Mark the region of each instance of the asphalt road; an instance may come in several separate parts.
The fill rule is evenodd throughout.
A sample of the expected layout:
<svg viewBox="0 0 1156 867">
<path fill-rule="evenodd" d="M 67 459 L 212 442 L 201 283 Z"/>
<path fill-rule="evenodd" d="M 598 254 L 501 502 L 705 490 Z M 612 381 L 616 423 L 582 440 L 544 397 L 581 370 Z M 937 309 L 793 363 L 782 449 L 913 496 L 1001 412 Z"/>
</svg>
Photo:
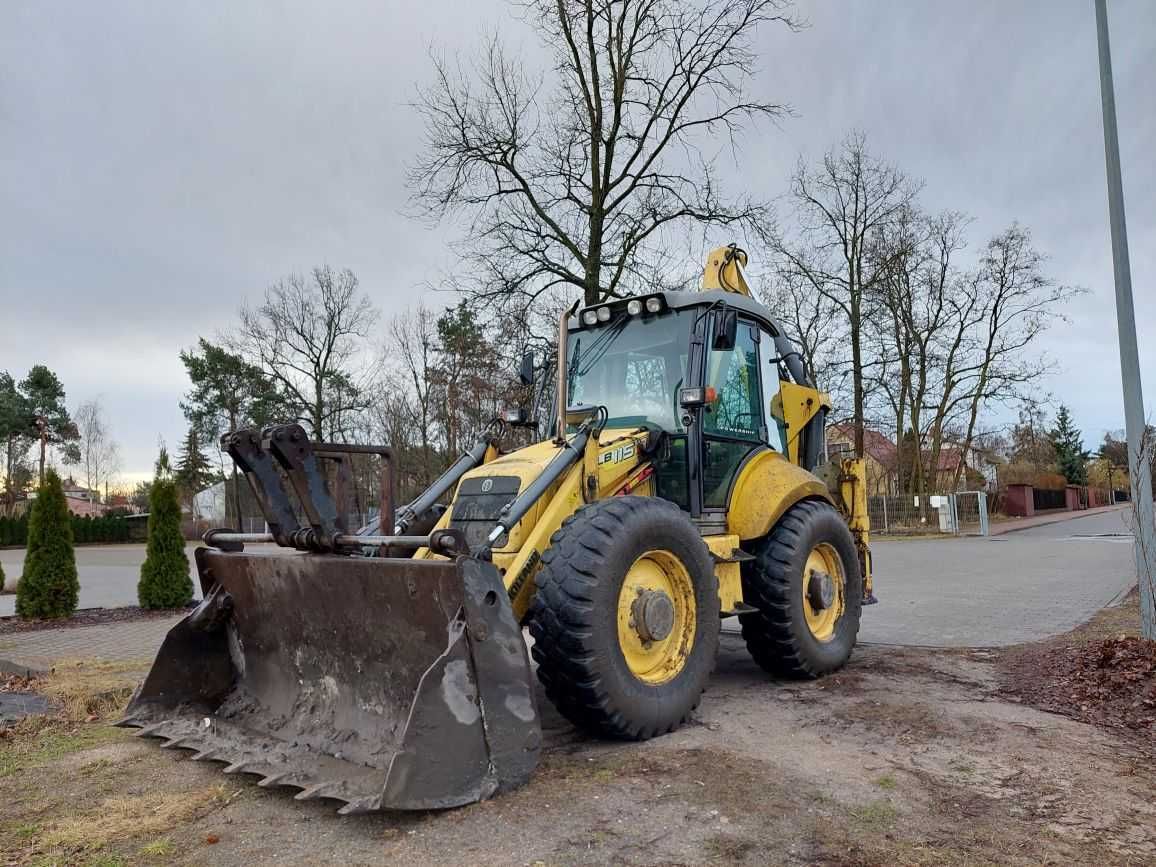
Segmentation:
<svg viewBox="0 0 1156 867">
<path fill-rule="evenodd" d="M 1126 591 L 1135 582 L 1128 511 L 1097 514 L 990 538 L 878 541 L 874 543 L 876 591 L 881 603 L 864 610 L 860 639 L 865 642 L 938 646 L 997 646 L 1042 638 L 1071 629 Z M 76 552 L 81 584 L 80 607 L 133 605 L 136 601 L 136 585 L 145 552 L 144 545 L 82 546 Z M 24 551 L 0 550 L 0 559 L 10 579 L 20 574 Z M 0 615 L 13 614 L 14 596 L 0 596 Z"/>
<path fill-rule="evenodd" d="M 80 585 L 79 607 L 116 607 L 137 604 L 136 589 L 141 566 L 145 558 L 146 548 L 144 544 L 80 546 L 75 549 Z M 0 562 L 11 585 L 22 573 L 25 551 L 21 549 L 0 550 Z M 196 578 L 192 552 L 200 543 L 189 543 L 186 548 L 195 594 L 199 599 L 199 584 Z M 15 595 L 0 596 L 0 617 L 14 614 Z"/>
</svg>

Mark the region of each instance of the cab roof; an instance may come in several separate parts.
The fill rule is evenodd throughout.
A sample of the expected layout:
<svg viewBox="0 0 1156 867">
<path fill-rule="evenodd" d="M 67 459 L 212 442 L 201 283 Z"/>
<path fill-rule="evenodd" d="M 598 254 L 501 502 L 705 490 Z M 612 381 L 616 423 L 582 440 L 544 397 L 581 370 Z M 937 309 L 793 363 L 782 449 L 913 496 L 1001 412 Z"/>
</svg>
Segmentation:
<svg viewBox="0 0 1156 867">
<path fill-rule="evenodd" d="M 643 299 L 656 296 L 663 298 L 666 308 L 676 310 L 726 305 L 754 319 L 769 329 L 774 336 L 781 336 L 783 332 L 765 305 L 744 294 L 719 290 L 711 290 L 695 291 L 662 291 L 608 301 L 580 309 L 568 322 L 568 330 L 575 330 L 584 328 L 579 318 L 583 310 L 607 306 L 616 311 L 622 308 L 633 298 Z"/>
</svg>

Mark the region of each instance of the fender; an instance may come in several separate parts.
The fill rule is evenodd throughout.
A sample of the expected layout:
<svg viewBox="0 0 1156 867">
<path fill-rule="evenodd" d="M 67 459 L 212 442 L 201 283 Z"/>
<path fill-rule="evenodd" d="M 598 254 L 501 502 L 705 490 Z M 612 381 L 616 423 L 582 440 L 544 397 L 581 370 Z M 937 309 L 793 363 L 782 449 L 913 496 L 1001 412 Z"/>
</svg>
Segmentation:
<svg viewBox="0 0 1156 867">
<path fill-rule="evenodd" d="M 727 519 L 728 531 L 743 540 L 760 538 L 768 534 L 785 512 L 801 500 L 817 498 L 835 504 L 826 485 L 820 479 L 789 461 L 779 453 L 769 449 L 752 456 L 740 469 L 731 490 Z"/>
</svg>

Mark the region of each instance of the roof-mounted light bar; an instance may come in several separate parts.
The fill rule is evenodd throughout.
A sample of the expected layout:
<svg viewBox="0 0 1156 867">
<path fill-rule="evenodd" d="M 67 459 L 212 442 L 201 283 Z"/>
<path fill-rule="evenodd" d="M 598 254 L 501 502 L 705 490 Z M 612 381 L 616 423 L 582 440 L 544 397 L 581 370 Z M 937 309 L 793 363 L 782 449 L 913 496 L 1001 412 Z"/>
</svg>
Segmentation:
<svg viewBox="0 0 1156 867">
<path fill-rule="evenodd" d="M 661 312 L 666 308 L 665 299 L 660 295 L 632 298 L 624 303 L 619 302 L 609 305 L 601 305 L 582 309 L 579 319 L 584 326 L 593 326 L 609 322 L 613 317 L 614 313 L 623 310 L 630 316 L 638 316 L 644 314 L 656 314 Z"/>
</svg>

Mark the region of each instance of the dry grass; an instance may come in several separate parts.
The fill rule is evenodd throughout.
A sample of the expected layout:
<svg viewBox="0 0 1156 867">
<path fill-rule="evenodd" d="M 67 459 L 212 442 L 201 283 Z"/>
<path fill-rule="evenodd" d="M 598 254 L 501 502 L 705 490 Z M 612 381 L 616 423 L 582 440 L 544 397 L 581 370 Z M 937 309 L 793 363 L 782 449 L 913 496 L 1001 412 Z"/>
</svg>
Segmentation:
<svg viewBox="0 0 1156 867">
<path fill-rule="evenodd" d="M 0 737 L 0 780 L 21 771 L 46 765 L 68 754 L 125 738 L 125 733 L 110 726 L 77 724 L 56 718 L 40 716 L 24 719 L 2 733 Z"/>
<path fill-rule="evenodd" d="M 70 720 L 105 719 L 120 713 L 148 665 L 147 661 L 112 662 L 100 660 L 63 660 L 55 665 L 51 672 L 37 683 L 38 691 L 49 697 L 60 709 L 61 715 Z"/>
<path fill-rule="evenodd" d="M 229 797 L 224 784 L 183 792 L 169 792 L 107 798 L 91 810 L 50 820 L 35 840 L 41 850 L 96 851 L 110 845 L 144 837 L 157 837 L 229 803 Z M 155 856 L 165 854 L 157 850 L 168 845 L 157 840 L 146 846 L 142 853 Z"/>
</svg>

